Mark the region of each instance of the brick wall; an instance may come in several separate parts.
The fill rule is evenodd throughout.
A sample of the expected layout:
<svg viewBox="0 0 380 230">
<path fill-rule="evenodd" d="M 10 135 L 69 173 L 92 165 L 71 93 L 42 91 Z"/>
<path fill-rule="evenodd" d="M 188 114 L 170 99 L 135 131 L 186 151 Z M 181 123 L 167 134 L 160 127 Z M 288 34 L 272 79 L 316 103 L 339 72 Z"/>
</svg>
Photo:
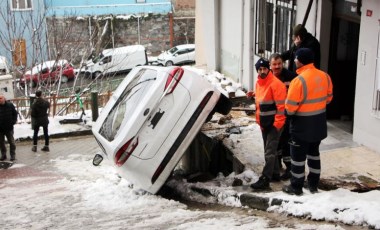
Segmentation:
<svg viewBox="0 0 380 230">
<path fill-rule="evenodd" d="M 143 17 L 132 17 L 126 18 L 114 17 L 111 23 L 110 19 L 99 17 L 96 19 L 92 18 L 90 23 L 89 18 L 80 19 L 72 18 L 48 18 L 47 22 L 48 26 L 50 58 L 54 60 L 58 52 L 61 54 L 61 58 L 69 59 L 74 65 L 80 63 L 82 56 L 88 55 L 90 48 L 90 34 L 98 30 L 98 34 L 102 34 L 105 26 L 108 20 L 108 25 L 103 42 L 98 48 L 110 48 L 114 45 L 116 47 L 138 44 L 145 46 L 149 55 L 156 56 L 162 51 L 170 48 L 170 38 L 169 15 L 150 15 Z M 173 26 L 174 37 L 173 41 L 173 45 L 190 43 L 194 43 L 195 23 L 195 18 L 178 18 L 174 17 Z M 92 40 L 95 45 L 97 39 L 93 37 Z"/>
</svg>

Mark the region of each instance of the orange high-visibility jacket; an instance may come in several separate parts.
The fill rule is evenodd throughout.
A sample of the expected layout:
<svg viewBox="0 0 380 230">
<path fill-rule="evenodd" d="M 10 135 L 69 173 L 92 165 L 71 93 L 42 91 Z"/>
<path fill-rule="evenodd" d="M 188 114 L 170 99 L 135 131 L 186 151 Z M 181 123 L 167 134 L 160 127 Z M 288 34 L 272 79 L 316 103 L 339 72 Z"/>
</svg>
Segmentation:
<svg viewBox="0 0 380 230">
<path fill-rule="evenodd" d="M 298 76 L 294 79 L 292 81 L 289 87 L 288 93 L 285 105 L 286 111 L 290 119 L 290 131 L 291 135 L 305 141 L 316 142 L 321 140 L 327 137 L 326 109 L 326 105 L 331 102 L 333 95 L 333 87 L 332 82 L 328 74 L 314 67 L 313 63 L 300 67 L 297 71 Z"/>
<path fill-rule="evenodd" d="M 285 122 L 285 106 L 286 92 L 286 88 L 285 84 L 272 74 L 271 70 L 265 79 L 258 77 L 256 85 L 255 95 L 256 111 L 256 120 L 262 129 L 266 129 L 273 126 L 280 130 L 283 126 Z"/>
</svg>

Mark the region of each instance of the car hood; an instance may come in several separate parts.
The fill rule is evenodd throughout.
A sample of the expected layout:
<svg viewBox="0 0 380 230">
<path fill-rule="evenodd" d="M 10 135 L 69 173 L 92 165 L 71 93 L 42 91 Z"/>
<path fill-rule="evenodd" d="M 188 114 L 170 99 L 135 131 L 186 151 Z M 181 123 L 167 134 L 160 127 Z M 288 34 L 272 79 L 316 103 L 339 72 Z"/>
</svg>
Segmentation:
<svg viewBox="0 0 380 230">
<path fill-rule="evenodd" d="M 172 56 L 169 52 L 165 51 L 165 52 L 160 54 L 158 57 L 158 59 L 163 60 L 167 59 L 168 57 L 172 57 Z"/>
</svg>

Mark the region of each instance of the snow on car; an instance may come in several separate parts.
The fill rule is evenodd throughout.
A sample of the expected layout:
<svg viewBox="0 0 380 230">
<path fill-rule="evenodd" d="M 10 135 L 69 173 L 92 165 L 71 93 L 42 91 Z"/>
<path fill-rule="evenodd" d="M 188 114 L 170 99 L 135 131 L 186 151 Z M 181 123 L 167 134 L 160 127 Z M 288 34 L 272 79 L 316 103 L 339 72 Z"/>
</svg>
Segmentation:
<svg viewBox="0 0 380 230">
<path fill-rule="evenodd" d="M 231 108 L 231 101 L 201 75 L 189 69 L 178 67 L 143 66 L 134 68 L 126 77 L 114 93 L 93 126 L 92 131 L 106 158 L 112 161 L 121 176 L 151 193 L 155 194 L 161 188 L 184 153 L 199 131 L 204 123 L 215 111 L 227 115 Z M 94 165 L 98 165 L 97 157 L 102 157 L 98 154 L 94 159 Z"/>
</svg>

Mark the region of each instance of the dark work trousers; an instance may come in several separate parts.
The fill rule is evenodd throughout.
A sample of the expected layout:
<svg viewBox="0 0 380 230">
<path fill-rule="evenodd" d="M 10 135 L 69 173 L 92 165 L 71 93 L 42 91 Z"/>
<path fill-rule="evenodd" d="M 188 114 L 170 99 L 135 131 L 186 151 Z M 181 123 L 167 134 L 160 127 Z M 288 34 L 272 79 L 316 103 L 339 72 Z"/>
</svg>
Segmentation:
<svg viewBox="0 0 380 230">
<path fill-rule="evenodd" d="M 49 141 L 48 126 L 46 125 L 47 126 L 42 126 L 43 128 L 44 137 L 45 141 L 45 146 L 49 146 Z M 34 128 L 33 141 L 33 145 L 37 145 L 38 140 L 38 136 L 39 128 L 40 126 Z"/>
<path fill-rule="evenodd" d="M 320 156 L 319 147 L 321 141 L 315 142 L 307 142 L 299 140 L 291 136 L 290 148 L 291 158 L 292 159 L 291 164 L 291 174 L 292 172 L 291 184 L 294 189 L 302 189 L 305 179 L 305 163 L 307 159 L 307 164 L 309 169 L 309 173 L 307 177 L 308 182 L 309 186 L 317 188 L 319 182 L 321 170 Z"/>
<path fill-rule="evenodd" d="M 5 137 L 6 137 L 8 142 L 10 146 L 10 154 L 11 158 L 14 157 L 15 157 L 15 153 L 16 147 L 15 143 L 14 136 L 13 137 L 14 131 L 12 130 L 10 131 L 1 131 L 0 134 L 0 144 L 1 154 L 2 156 L 6 156 L 7 149 L 5 143 Z"/>
<path fill-rule="evenodd" d="M 289 142 L 290 138 L 289 127 L 289 123 L 287 120 L 284 126 L 280 138 L 278 148 L 278 153 L 279 165 L 281 165 L 281 158 L 286 167 L 286 170 L 289 171 L 291 170 L 291 162 L 290 149 Z"/>
<path fill-rule="evenodd" d="M 262 136 L 264 144 L 264 152 L 265 164 L 263 169 L 262 174 L 263 175 L 268 178 L 271 179 L 273 174 L 280 174 L 280 172 L 277 155 L 277 149 L 279 141 L 279 140 L 282 130 L 282 128 L 279 132 L 275 127 L 270 127 L 272 128 L 262 130 Z"/>
</svg>

